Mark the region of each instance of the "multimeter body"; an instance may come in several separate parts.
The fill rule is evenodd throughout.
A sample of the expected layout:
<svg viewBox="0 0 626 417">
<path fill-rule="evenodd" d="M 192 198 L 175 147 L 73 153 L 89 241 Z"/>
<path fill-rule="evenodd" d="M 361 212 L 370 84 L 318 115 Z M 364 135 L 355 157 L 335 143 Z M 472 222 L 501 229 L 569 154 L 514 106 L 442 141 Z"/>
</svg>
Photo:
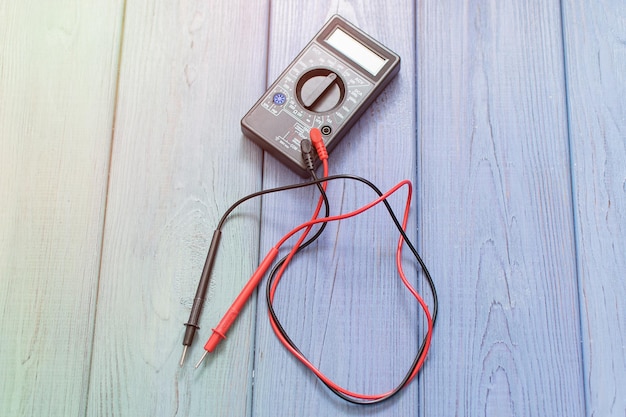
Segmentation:
<svg viewBox="0 0 626 417">
<path fill-rule="evenodd" d="M 295 172 L 304 177 L 310 176 L 301 157 L 300 141 L 309 138 L 309 130 L 314 127 L 319 128 L 323 135 L 325 145 L 330 152 L 397 73 L 400 68 L 400 57 L 341 17 L 335 14 L 324 26 L 242 119 L 241 126 L 243 133 Z"/>
</svg>

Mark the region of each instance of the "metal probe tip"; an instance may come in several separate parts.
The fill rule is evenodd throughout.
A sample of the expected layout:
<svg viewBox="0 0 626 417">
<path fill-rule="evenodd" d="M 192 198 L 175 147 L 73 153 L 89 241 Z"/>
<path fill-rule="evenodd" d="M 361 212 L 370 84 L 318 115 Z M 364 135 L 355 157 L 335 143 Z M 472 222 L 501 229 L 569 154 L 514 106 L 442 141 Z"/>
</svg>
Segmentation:
<svg viewBox="0 0 626 417">
<path fill-rule="evenodd" d="M 183 366 L 185 359 L 188 347 L 187 345 L 184 345 L 184 347 L 180 361 L 180 363 L 179 363 L 181 367 Z"/>
<path fill-rule="evenodd" d="M 205 351 L 205 352 L 201 358 L 195 366 L 196 370 L 198 368 L 207 355 L 208 353 L 208 351 Z"/>
</svg>

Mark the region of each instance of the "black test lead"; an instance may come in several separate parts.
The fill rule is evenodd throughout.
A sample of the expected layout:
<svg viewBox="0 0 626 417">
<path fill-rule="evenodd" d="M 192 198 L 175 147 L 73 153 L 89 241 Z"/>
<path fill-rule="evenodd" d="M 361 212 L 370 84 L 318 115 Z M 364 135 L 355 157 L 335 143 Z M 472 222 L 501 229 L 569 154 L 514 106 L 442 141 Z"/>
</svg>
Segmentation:
<svg viewBox="0 0 626 417">
<path fill-rule="evenodd" d="M 198 368 L 210 351 L 211 353 L 225 336 L 226 333 L 237 317 L 249 298 L 250 298 L 278 254 L 280 245 L 271 249 L 248 281 L 227 312 L 216 327 L 204 346 L 205 352 L 194 368 Z M 306 139 L 301 141 L 301 149 L 302 157 L 313 178 L 316 179 L 311 152 L 312 152 L 312 143 L 315 147 L 318 155 L 324 166 L 324 177 L 328 176 L 328 154 L 320 130 L 316 128 L 312 128 L 310 132 L 311 141 Z M 321 192 L 320 200 L 319 200 L 312 219 L 316 219 L 324 203 L 326 207 L 325 217 L 329 216 L 328 202 L 325 192 L 326 183 L 317 186 Z M 325 226 L 323 226 L 308 242 L 302 243 L 312 228 L 310 226 L 304 231 L 296 245 L 298 248 L 307 246 L 319 237 Z M 220 230 L 221 225 L 230 211 L 225 214 L 217 230 Z M 262 193 L 271 192 L 271 190 L 260 192 Z M 280 261 L 281 265 L 286 260 L 284 259 Z M 250 196 L 258 195 L 260 193 L 255 193 Z M 239 205 L 238 201 L 235 206 Z M 240 201 L 247 199 L 246 197 Z"/>
<path fill-rule="evenodd" d="M 217 326 L 204 346 L 205 352 L 195 366 L 199 367 L 208 354 L 214 350 L 236 319 L 243 306 L 276 258 L 280 247 L 295 234 L 306 229 L 292 248 L 291 252 L 275 265 L 268 282 L 267 298 L 271 325 L 282 343 L 335 394 L 347 401 L 357 404 L 374 404 L 388 399 L 394 396 L 416 376 L 423 364 L 429 349 L 438 308 L 437 294 L 430 273 L 405 232 L 412 195 L 412 183 L 407 180 L 402 181 L 384 194 L 375 186 L 364 178 L 348 175 L 328 176 L 328 155 L 320 130 L 315 128 L 310 131 L 310 141 L 302 140 L 301 149 L 304 162 L 311 172 L 314 180 L 307 183 L 295 184 L 257 192 L 241 198 L 226 211 L 216 228 L 194 303 L 188 329 L 191 334 L 189 342 L 185 338 L 182 362 L 195 332 L 200 311 L 206 292 L 223 225 L 232 211 L 242 203 L 254 197 L 285 190 L 317 185 L 320 191 L 327 210 L 324 217 L 318 218 L 320 201 L 311 220 L 302 224 L 285 235 L 268 253 Z M 405 285 L 418 301 L 426 317 L 428 328 L 412 364 L 402 381 L 393 389 L 383 394 L 363 394 L 349 391 L 333 382 L 307 360 L 287 335 L 275 314 L 272 306 L 274 293 L 281 275 L 289 261 L 297 252 L 316 240 L 327 223 L 355 216 L 380 203 L 384 204 L 401 236 L 398 243 L 396 261 L 399 274 Z M 362 182 L 374 190 L 379 198 L 351 212 L 330 216 L 324 183 L 339 179 L 350 179 Z M 408 246 L 421 267 L 433 297 L 433 311 L 431 315 L 427 304 L 407 280 L 403 272 L 401 248 L 404 244 Z M 402 222 L 397 218 L 387 200 L 392 194 L 407 186 L 407 198 Z M 318 156 L 324 163 L 324 175 L 322 179 L 316 179 L 311 157 L 311 142 L 315 146 Z M 303 242 L 307 233 L 314 224 L 322 224 L 316 234 L 307 241 Z"/>
<path fill-rule="evenodd" d="M 205 300 L 210 278 L 221 236 L 221 230 L 217 229 L 214 233 L 212 239 L 199 283 L 197 289 L 188 321 L 185 325 L 186 329 L 183 341 L 183 350 L 179 366 L 183 366 L 188 348 L 192 343 L 197 329 L 199 329 L 198 323 L 200 314 Z"/>
<path fill-rule="evenodd" d="M 302 233 L 288 255 L 276 263 L 271 273 L 266 296 L 270 313 L 270 322 L 280 341 L 335 394 L 347 401 L 358 404 L 373 404 L 391 398 L 416 376 L 427 355 L 437 314 L 437 297 L 433 282 L 427 269 L 405 232 L 411 200 L 412 186 L 410 181 L 404 180 L 384 194 L 370 182 L 361 177 L 346 175 L 328 176 L 327 153 L 344 135 L 400 69 L 400 57 L 339 16 L 334 16 L 305 48 L 244 117 L 241 122 L 243 133 L 303 177 L 312 176 L 312 182 L 259 191 L 242 198 L 227 210 L 216 229 L 216 234 L 234 208 L 251 198 L 278 191 L 315 185 L 320 188 L 321 198 L 312 219 L 289 232 L 271 249 L 221 320 L 205 344 L 205 352 L 195 366 L 199 367 L 209 352 L 213 351 L 226 333 L 278 254 L 280 247 L 295 234 Z M 328 222 L 349 218 L 368 210 L 381 202 L 385 205 L 400 235 L 396 252 L 396 262 L 399 275 L 406 287 L 418 301 L 427 319 L 428 328 L 414 360 L 403 380 L 392 390 L 382 394 L 359 394 L 340 387 L 323 374 L 301 353 L 284 331 L 272 308 L 274 294 L 279 280 L 292 257 L 318 237 Z M 348 179 L 363 182 L 375 191 L 380 197 L 352 212 L 330 216 L 325 186 L 329 180 Z M 217 245 L 212 242 L 194 302 L 185 337 L 181 366 L 197 328 L 198 319 L 208 285 Z M 433 311 L 432 316 L 427 304 L 407 279 L 402 268 L 402 247 L 406 243 L 421 267 L 433 297 Z M 405 186 L 407 190 L 407 201 L 401 223 L 386 199 Z M 298 139 L 302 136 L 301 127 L 310 124 L 305 120 L 312 114 L 324 115 L 340 108 L 336 119 L 320 117 L 322 126 L 310 129 L 310 141 Z M 312 142 L 319 156 L 316 162 L 324 164 L 324 177 L 318 180 L 315 175 L 315 163 L 310 152 Z M 321 224 L 315 235 L 304 242 L 305 237 L 315 224 Z M 291 70 L 296 67 L 304 72 L 297 80 L 293 79 Z M 325 217 L 317 218 L 323 201 L 326 207 Z M 278 138 L 284 146 L 286 138 L 291 138 L 287 146 L 276 147 Z M 301 117 L 291 111 L 295 108 L 301 110 Z M 285 89 L 294 93 L 290 98 L 284 93 Z M 344 71 L 346 63 L 351 71 Z M 301 152 L 296 152 L 299 143 Z"/>
<path fill-rule="evenodd" d="M 221 233 L 222 226 L 232 211 L 242 203 L 252 198 L 271 193 L 313 184 L 294 185 L 260 191 L 241 198 L 226 211 L 219 222 L 212 241 L 194 302 L 183 344 L 184 345 L 183 354 L 180 361 L 181 367 L 184 362 L 188 346 L 190 345 L 196 331 L 198 319 L 208 284 Z M 194 368 L 198 368 L 209 352 L 213 350 L 221 340 L 225 338 L 225 334 L 253 292 L 278 253 L 278 249 L 274 248 L 257 269 L 231 307 L 228 312 L 213 331 L 212 335 L 205 345 L 205 352 Z M 320 130 L 314 127 L 310 132 L 311 140 L 305 139 L 301 141 L 301 151 L 303 160 L 313 179 L 317 179 L 315 174 L 312 151 L 314 146 L 324 166 L 324 176 L 328 176 L 328 154 Z M 325 184 L 316 184 L 321 193 L 321 197 L 315 212 L 316 218 L 324 201 L 326 208 L 325 217 L 329 215 L 328 201 L 325 194 Z M 305 247 L 317 239 L 325 227 L 324 223 L 313 237 L 305 243 L 299 241 L 299 246 Z"/>
</svg>

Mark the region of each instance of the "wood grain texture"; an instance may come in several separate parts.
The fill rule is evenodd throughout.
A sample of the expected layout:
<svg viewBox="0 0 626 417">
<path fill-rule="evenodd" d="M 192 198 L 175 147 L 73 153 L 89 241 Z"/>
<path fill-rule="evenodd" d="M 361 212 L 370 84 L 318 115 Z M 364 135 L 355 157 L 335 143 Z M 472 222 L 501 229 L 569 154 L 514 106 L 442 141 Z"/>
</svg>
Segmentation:
<svg viewBox="0 0 626 417">
<path fill-rule="evenodd" d="M 399 383 L 415 355 L 420 337 L 418 309 L 415 302 L 402 285 L 395 270 L 394 255 L 397 233 L 384 210 L 377 209 L 355 219 L 329 225 L 317 244 L 295 259 L 283 280 L 276 295 L 276 310 L 289 334 L 307 356 L 334 381 L 351 390 L 370 394 L 386 392 Z M 415 171 L 415 134 L 413 4 L 407 1 L 385 2 L 308 2 L 293 8 L 289 1 L 272 2 L 268 84 L 272 82 L 332 15 L 338 13 L 398 53 L 403 61 L 399 74 L 332 153 L 330 159 L 331 173 L 348 173 L 365 176 L 385 190 L 404 178 L 413 179 Z M 416 415 L 418 383 L 414 382 L 398 397 L 387 403 L 371 407 L 354 406 L 338 399 L 280 345 L 268 323 L 263 287 L 258 306 L 253 416 L 292 415 Z M 265 199 L 263 203 L 262 252 L 268 249 L 289 229 L 310 217 L 317 197 L 310 189 Z M 349 211 L 374 198 L 374 193 L 363 186 L 349 182 L 329 184 L 328 191 L 332 213 Z M 264 187 L 301 181 L 272 157 L 265 156 Z M 400 199 L 393 199 L 394 206 L 401 211 Z M 410 234 L 415 235 L 414 215 Z"/>
<path fill-rule="evenodd" d="M 581 1 L 565 1 L 563 8 L 572 163 L 580 290 L 582 320 L 585 381 L 588 416 L 625 416 L 626 408 L 626 264 L 626 108 L 624 101 L 626 94 L 626 5 L 619 1 L 603 1 L 592 5 Z"/>
<path fill-rule="evenodd" d="M 566 105 L 559 1 L 515 1 L 423 1 L 418 10 L 418 161 L 421 190 L 421 234 L 425 255 L 437 280 L 442 308 L 432 353 L 422 379 L 423 415 L 449 416 L 461 415 L 511 416 L 584 415 L 579 319 L 569 163 Z"/>
<path fill-rule="evenodd" d="M 16 3 L 6 2 L 0 6 L 0 378 L 0 416 L 60 415 L 67 416 L 83 415 L 86 405 L 91 346 L 111 138 L 122 11 L 120 1 L 104 2 L 95 6 L 76 1 L 56 2 L 52 4 L 25 1 Z"/>
<path fill-rule="evenodd" d="M 239 318 L 227 342 L 199 370 L 193 370 L 211 330 L 251 273 L 258 256 L 258 202 L 249 205 L 236 214 L 237 221 L 226 225 L 197 337 L 182 368 L 178 366 L 184 330 L 213 230 L 225 209 L 238 198 L 260 188 L 261 151 L 242 137 L 238 123 L 248 106 L 263 91 L 268 4 L 261 1 L 250 7 L 246 1 L 224 2 L 188 1 L 176 2 L 142 1 L 127 3 L 111 171 L 104 240 L 101 283 L 99 290 L 88 415 L 248 415 L 250 406 L 253 321 L 249 310 Z"/>
<path fill-rule="evenodd" d="M 510 416 L 624 416 L 626 409 L 625 313 L 626 193 L 626 6 L 619 0 L 443 1 L 253 1 L 103 2 L 98 5 L 66 0 L 49 5 L 30 1 L 0 3 L 0 416 L 230 415 L 281 416 L 339 415 Z M 267 321 L 264 284 L 214 354 L 194 371 L 207 337 L 268 249 L 291 227 L 309 218 L 316 199 L 314 190 L 293 191 L 249 203 L 227 221 L 198 335 L 183 368 L 178 367 L 184 328 L 214 227 L 224 210 L 239 197 L 257 189 L 303 181 L 240 134 L 239 120 L 323 24 L 338 12 L 402 56 L 402 71 L 331 154 L 331 171 L 363 175 L 384 189 L 407 177 L 417 184 L 409 227 L 438 285 L 441 310 L 431 353 L 422 373 L 396 399 L 375 407 L 352 406 L 336 398 L 280 346 Z M 392 260 L 397 237 L 385 211 L 377 209 L 358 218 L 330 225 L 318 243 L 293 261 L 278 290 L 275 307 L 290 335 L 314 363 L 341 385 L 370 394 L 388 389 L 401 379 L 417 348 L 423 325 L 421 313 L 398 279 Z M 349 211 L 374 197 L 361 185 L 339 181 L 328 186 L 333 213 Z M 423 285 L 415 269 L 407 268 L 415 285 Z M 400 211 L 400 197 L 391 202 Z"/>
</svg>

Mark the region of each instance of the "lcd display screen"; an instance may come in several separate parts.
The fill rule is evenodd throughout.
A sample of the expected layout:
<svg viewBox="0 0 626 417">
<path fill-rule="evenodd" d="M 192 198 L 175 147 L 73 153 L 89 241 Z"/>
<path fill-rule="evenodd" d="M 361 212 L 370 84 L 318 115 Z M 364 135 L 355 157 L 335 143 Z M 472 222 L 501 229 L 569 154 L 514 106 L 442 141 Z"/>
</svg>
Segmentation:
<svg viewBox="0 0 626 417">
<path fill-rule="evenodd" d="M 388 60 L 381 57 L 377 54 L 345 32 L 340 28 L 336 28 L 326 40 L 326 42 L 347 57 L 359 65 L 375 77 L 384 66 Z"/>
</svg>

